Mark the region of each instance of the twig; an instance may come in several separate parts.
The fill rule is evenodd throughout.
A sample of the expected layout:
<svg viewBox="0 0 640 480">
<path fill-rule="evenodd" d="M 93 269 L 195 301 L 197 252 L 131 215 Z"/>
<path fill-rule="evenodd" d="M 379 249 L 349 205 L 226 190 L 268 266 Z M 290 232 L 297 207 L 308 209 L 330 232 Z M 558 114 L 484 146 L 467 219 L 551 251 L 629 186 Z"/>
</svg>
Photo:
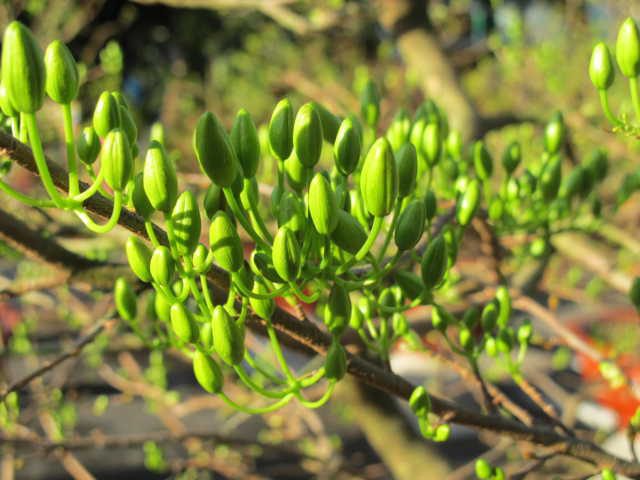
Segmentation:
<svg viewBox="0 0 640 480">
<path fill-rule="evenodd" d="M 9 393 L 22 389 L 35 379 L 40 377 L 65 361 L 71 358 L 78 356 L 86 346 L 92 342 L 100 333 L 111 328 L 115 323 L 114 319 L 109 320 L 104 320 L 98 323 L 84 336 L 78 339 L 74 347 L 68 351 L 63 353 L 54 359 L 46 363 L 42 366 L 24 377 L 16 381 L 7 387 L 0 395 L 0 403 L 4 400 Z"/>
</svg>

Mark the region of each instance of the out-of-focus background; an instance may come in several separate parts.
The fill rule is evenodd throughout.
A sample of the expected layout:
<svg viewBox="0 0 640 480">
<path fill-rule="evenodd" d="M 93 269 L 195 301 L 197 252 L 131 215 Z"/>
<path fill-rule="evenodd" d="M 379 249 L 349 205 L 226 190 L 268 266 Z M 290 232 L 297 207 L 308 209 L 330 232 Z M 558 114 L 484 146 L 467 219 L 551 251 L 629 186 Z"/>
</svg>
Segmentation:
<svg viewBox="0 0 640 480">
<path fill-rule="evenodd" d="M 413 110 L 428 97 L 446 109 L 452 122 L 469 140 L 485 134 L 490 149 L 500 153 L 511 140 L 522 141 L 524 156 L 540 156 L 542 127 L 555 111 L 562 110 L 570 132 L 569 150 L 578 160 L 599 146 L 608 150 L 613 173 L 604 188 L 607 204 L 620 206 L 610 220 L 619 249 L 569 237 L 549 263 L 542 280 L 548 304 L 584 342 L 622 354 L 630 377 L 640 381 L 637 317 L 617 287 L 612 271 L 631 277 L 640 273 L 636 235 L 640 213 L 636 202 L 626 201 L 640 186 L 637 164 L 639 141 L 608 132 L 587 69 L 592 46 L 599 38 L 611 45 L 621 20 L 630 15 L 640 19 L 638 0 L 432 0 L 420 2 L 405 0 L 164 0 L 3 0 L 0 4 L 0 29 L 15 17 L 28 24 L 43 46 L 57 37 L 67 43 L 79 62 L 83 84 L 73 112 L 78 124 L 87 123 L 102 90 L 123 90 L 140 126 L 141 145 L 145 145 L 149 127 L 158 120 L 165 125 L 168 149 L 182 171 L 181 183 L 204 185 L 191 148 L 193 125 L 204 110 L 214 111 L 228 128 L 238 108 L 247 107 L 258 125 L 266 123 L 277 100 L 287 95 L 296 106 L 314 99 L 341 116 L 359 110 L 358 95 L 366 80 L 373 79 L 382 91 L 382 130 L 401 106 Z M 85 468 L 98 479 L 191 478 L 341 478 L 386 479 L 473 478 L 473 460 L 482 453 L 499 464 L 510 460 L 514 443 L 455 427 L 451 441 L 439 446 L 423 442 L 411 428 L 411 420 L 392 400 L 346 382 L 331 403 L 316 413 L 295 405 L 261 418 L 228 412 L 194 384 L 189 365 L 170 355 L 150 354 L 125 335 L 112 339 L 103 336 L 82 355 L 33 386 L 25 402 L 27 423 L 39 424 L 54 439 L 72 442 L 66 452 L 35 444 L 1 445 L 2 479 L 64 479 L 72 468 L 81 479 Z M 67 287 L 40 263 L 26 259 L 8 242 L 3 242 L 0 265 L 4 286 L 20 284 L 27 292 L 16 299 L 5 291 L 0 306 L 3 346 L 0 375 L 13 380 L 70 346 L 78 328 L 105 314 L 112 299 L 85 286 Z M 626 390 L 612 389 L 594 372 L 598 368 L 570 350 L 553 345 L 530 352 L 528 373 L 573 424 L 591 426 L 620 453 L 624 443 L 624 425 L 639 404 Z M 70 216 L 22 209 L 10 202 L 6 206 L 32 226 L 60 239 L 67 248 L 93 258 L 122 260 L 123 231 L 101 238 L 87 237 Z M 468 385 L 452 360 L 398 350 L 391 360 L 396 372 L 428 383 L 441 395 L 464 402 L 469 400 Z M 38 116 L 51 158 L 62 152 L 60 112 L 48 103 Z M 578 476 L 585 473 L 573 461 L 557 460 L 531 478 L 551 478 L 549 472 Z M 412 9 L 411 21 L 422 25 L 422 38 L 405 37 L 395 21 Z M 619 111 L 632 112 L 623 83 L 617 82 L 610 93 Z M 11 172 L 11 183 L 27 190 L 35 179 L 17 168 Z M 174 441 L 190 430 L 210 432 L 186 441 Z M 129 440 L 111 444 L 103 435 L 119 435 Z M 499 386 L 504 372 L 489 372 Z M 517 399 L 518 393 L 505 381 L 505 390 Z M 290 352 L 300 366 L 308 359 Z M 269 183 L 271 173 L 262 171 L 261 181 Z M 601 263 L 577 261 L 597 257 Z M 166 428 L 173 437 L 156 434 Z"/>
</svg>

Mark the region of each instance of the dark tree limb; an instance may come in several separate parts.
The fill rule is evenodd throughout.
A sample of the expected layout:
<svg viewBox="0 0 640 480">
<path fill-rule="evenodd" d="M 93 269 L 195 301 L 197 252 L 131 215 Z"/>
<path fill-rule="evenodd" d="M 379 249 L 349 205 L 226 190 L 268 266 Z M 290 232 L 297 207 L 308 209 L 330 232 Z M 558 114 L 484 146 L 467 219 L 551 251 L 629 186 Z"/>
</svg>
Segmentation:
<svg viewBox="0 0 640 480">
<path fill-rule="evenodd" d="M 606 452 L 592 442 L 563 435 L 548 427 L 530 426 L 496 415 L 485 415 L 460 406 L 449 400 L 431 395 L 432 412 L 446 418 L 450 422 L 507 436 L 515 440 L 530 442 L 542 446 L 555 446 L 564 454 L 603 467 L 609 467 L 621 474 L 634 477 L 640 477 L 640 464 L 620 459 Z M 415 385 L 390 371 L 382 369 L 371 362 L 359 356 L 348 355 L 348 373 L 362 382 L 406 401 L 415 389 Z M 272 324 L 280 335 L 310 350 L 322 355 L 326 354 L 331 342 L 331 337 L 312 322 L 298 319 L 279 308 L 273 315 Z M 8 156 L 21 166 L 37 175 L 37 170 L 30 148 L 4 132 L 0 132 L 0 155 Z M 125 209 L 118 223 L 140 237 L 147 238 L 142 217 Z M 83 204 L 87 210 L 102 218 L 107 218 L 111 212 L 111 201 L 97 193 Z M 219 295 L 227 288 L 228 280 L 226 273 L 218 268 L 213 268 L 208 275 Z M 67 174 L 64 169 L 48 161 L 51 174 L 56 186 L 63 191 L 67 191 Z M 249 326 L 264 325 L 264 321 L 252 315 L 248 322 Z M 158 227 L 153 226 L 160 240 L 166 242 L 166 233 Z M 87 188 L 86 184 L 82 184 L 81 189 Z"/>
</svg>

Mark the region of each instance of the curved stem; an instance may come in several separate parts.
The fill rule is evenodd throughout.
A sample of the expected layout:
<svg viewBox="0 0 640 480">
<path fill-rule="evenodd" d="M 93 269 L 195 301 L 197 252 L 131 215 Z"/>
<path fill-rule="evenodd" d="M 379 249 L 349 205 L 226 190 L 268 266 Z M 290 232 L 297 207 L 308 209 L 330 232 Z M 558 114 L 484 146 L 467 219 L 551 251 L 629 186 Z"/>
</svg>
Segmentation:
<svg viewBox="0 0 640 480">
<path fill-rule="evenodd" d="M 262 366 L 260 364 L 258 360 L 253 358 L 248 350 L 245 350 L 245 360 L 249 366 L 274 383 L 281 385 L 286 385 L 287 383 L 284 379 L 280 378 L 267 370 Z"/>
<path fill-rule="evenodd" d="M 64 131 L 66 148 L 68 169 L 69 187 L 68 191 L 70 196 L 76 195 L 79 191 L 79 181 L 77 163 L 75 154 L 75 150 L 73 126 L 72 113 L 70 103 L 62 105 L 64 121 Z"/>
<path fill-rule="evenodd" d="M 45 189 L 57 207 L 64 208 L 71 206 L 67 200 L 61 197 L 54 184 L 46 161 L 37 125 L 36 118 L 34 113 L 22 113 L 21 116 L 22 121 L 25 122 L 36 165 Z"/>
<path fill-rule="evenodd" d="M 95 194 L 100 188 L 102 184 L 104 176 L 104 169 L 101 168 L 98 175 L 95 178 L 92 184 L 89 188 L 85 190 L 80 193 L 76 192 L 76 193 L 72 198 L 73 201 L 83 202 Z"/>
<path fill-rule="evenodd" d="M 399 215 L 402 204 L 402 202 L 398 200 L 396 203 L 393 213 L 392 220 L 388 231 L 385 238 L 382 248 L 377 257 L 377 261 L 380 262 L 384 259 L 385 254 L 395 230 Z"/>
<path fill-rule="evenodd" d="M 290 402 L 294 398 L 294 394 L 289 394 L 284 397 L 280 400 L 270 405 L 262 407 L 250 407 L 238 404 L 229 398 L 225 393 L 221 391 L 218 394 L 223 400 L 226 403 L 231 407 L 237 410 L 250 415 L 267 413 L 275 411 L 281 408 Z"/>
<path fill-rule="evenodd" d="M 123 195 L 121 191 L 116 191 L 114 194 L 114 201 L 111 216 L 105 224 L 101 225 L 94 223 L 84 210 L 73 210 L 87 228 L 93 232 L 101 234 L 106 233 L 113 229 L 118 222 L 122 209 L 122 205 Z"/>
<path fill-rule="evenodd" d="M 328 387 L 324 394 L 317 400 L 313 401 L 309 401 L 305 399 L 299 398 L 299 402 L 307 408 L 314 409 L 319 408 L 326 404 L 330 399 L 335 388 L 336 380 L 330 380 Z"/>
<path fill-rule="evenodd" d="M 605 115 L 610 123 L 615 126 L 621 126 L 622 122 L 617 118 L 615 116 L 612 112 L 609 105 L 607 91 L 605 90 L 599 90 L 599 95 L 601 106 Z"/>
<path fill-rule="evenodd" d="M 268 252 L 270 252 L 271 248 L 255 231 L 241 209 L 231 189 L 229 188 L 224 188 L 223 191 L 228 204 L 232 212 L 244 229 L 257 244 Z"/>
<path fill-rule="evenodd" d="M 259 394 L 266 397 L 271 398 L 281 398 L 292 393 L 294 388 L 290 387 L 284 390 L 279 391 L 275 391 L 269 390 L 261 386 L 254 382 L 243 368 L 241 364 L 233 367 L 240 379 L 247 387 Z"/>
<path fill-rule="evenodd" d="M 341 266 L 336 270 L 336 275 L 340 275 L 347 271 L 354 263 L 363 259 L 369 251 L 373 245 L 381 229 L 383 222 L 383 217 L 375 217 L 371 230 L 367 239 L 356 255 L 347 262 Z"/>
<path fill-rule="evenodd" d="M 153 223 L 149 221 L 144 222 L 146 233 L 155 249 L 156 248 L 161 245 L 158 239 L 153 227 Z"/>
<path fill-rule="evenodd" d="M 285 358 L 278 340 L 274 329 L 270 321 L 266 324 L 268 335 L 275 355 L 285 375 L 289 381 L 289 384 L 295 387 L 299 387 L 299 383 L 295 376 L 290 369 Z"/>
<path fill-rule="evenodd" d="M 287 286 L 280 287 L 280 288 L 268 294 L 260 294 L 247 290 L 242 283 L 241 279 L 239 279 L 237 273 L 232 273 L 231 278 L 235 286 L 243 296 L 251 298 L 264 300 L 265 299 L 269 300 L 274 298 L 283 294 L 288 290 Z"/>
<path fill-rule="evenodd" d="M 288 285 L 293 291 L 296 296 L 303 302 L 308 304 L 316 302 L 320 296 L 320 292 L 316 292 L 310 296 L 305 294 L 295 283 L 291 282 Z"/>
<path fill-rule="evenodd" d="M 29 206 L 45 208 L 54 207 L 58 206 L 51 200 L 36 199 L 22 193 L 16 190 L 4 181 L 0 179 L 0 190 L 22 203 Z"/>
<path fill-rule="evenodd" d="M 206 275 L 200 275 L 200 280 L 202 292 L 207 306 L 210 312 L 213 312 L 214 306 L 211 296 L 208 284 Z"/>
<path fill-rule="evenodd" d="M 258 232 L 261 236 L 267 243 L 272 244 L 273 238 L 271 234 L 268 230 L 265 224 L 263 219 L 258 210 L 256 203 L 251 203 L 249 209 L 251 217 L 255 222 Z M 246 188 L 251 188 L 246 185 L 251 182 L 247 179 L 245 179 L 244 184 Z"/>
</svg>

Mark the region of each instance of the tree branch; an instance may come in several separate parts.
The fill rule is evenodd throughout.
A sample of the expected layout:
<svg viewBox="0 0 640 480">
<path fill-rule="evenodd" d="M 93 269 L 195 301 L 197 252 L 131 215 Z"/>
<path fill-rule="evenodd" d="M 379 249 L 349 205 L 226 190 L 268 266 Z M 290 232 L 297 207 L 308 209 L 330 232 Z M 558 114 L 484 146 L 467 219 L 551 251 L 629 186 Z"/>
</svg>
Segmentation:
<svg viewBox="0 0 640 480">
<path fill-rule="evenodd" d="M 508 436 L 516 440 L 531 442 L 540 445 L 561 447 L 563 454 L 603 467 L 611 467 L 621 474 L 640 477 L 640 464 L 622 460 L 606 452 L 592 442 L 565 436 L 547 427 L 527 426 L 515 421 L 495 415 L 484 415 L 460 406 L 448 400 L 431 395 L 432 411 L 439 416 L 444 416 L 451 422 Z M 348 359 L 348 371 L 352 376 L 369 385 L 384 391 L 404 400 L 408 400 L 415 386 L 403 378 L 379 367 L 364 358 L 349 354 Z M 281 335 L 319 354 L 326 354 L 332 338 L 309 321 L 302 321 L 278 308 L 272 317 L 272 324 Z M 6 155 L 23 167 L 37 175 L 37 170 L 30 148 L 8 134 L 0 131 L 0 155 Z M 118 223 L 138 236 L 147 238 L 142 218 L 134 213 L 124 209 Z M 87 210 L 103 218 L 109 217 L 111 210 L 111 201 L 97 193 L 83 204 Z M 211 270 L 208 275 L 218 293 L 227 288 L 228 280 L 226 273 L 217 267 Z M 60 167 L 48 161 L 50 172 L 57 187 L 67 192 L 67 173 Z M 247 322 L 252 327 L 258 325 L 264 328 L 264 321 L 252 315 Z M 154 229 L 160 241 L 166 242 L 166 233 L 154 224 Z M 81 189 L 87 189 L 86 184 L 82 184 Z"/>
</svg>

